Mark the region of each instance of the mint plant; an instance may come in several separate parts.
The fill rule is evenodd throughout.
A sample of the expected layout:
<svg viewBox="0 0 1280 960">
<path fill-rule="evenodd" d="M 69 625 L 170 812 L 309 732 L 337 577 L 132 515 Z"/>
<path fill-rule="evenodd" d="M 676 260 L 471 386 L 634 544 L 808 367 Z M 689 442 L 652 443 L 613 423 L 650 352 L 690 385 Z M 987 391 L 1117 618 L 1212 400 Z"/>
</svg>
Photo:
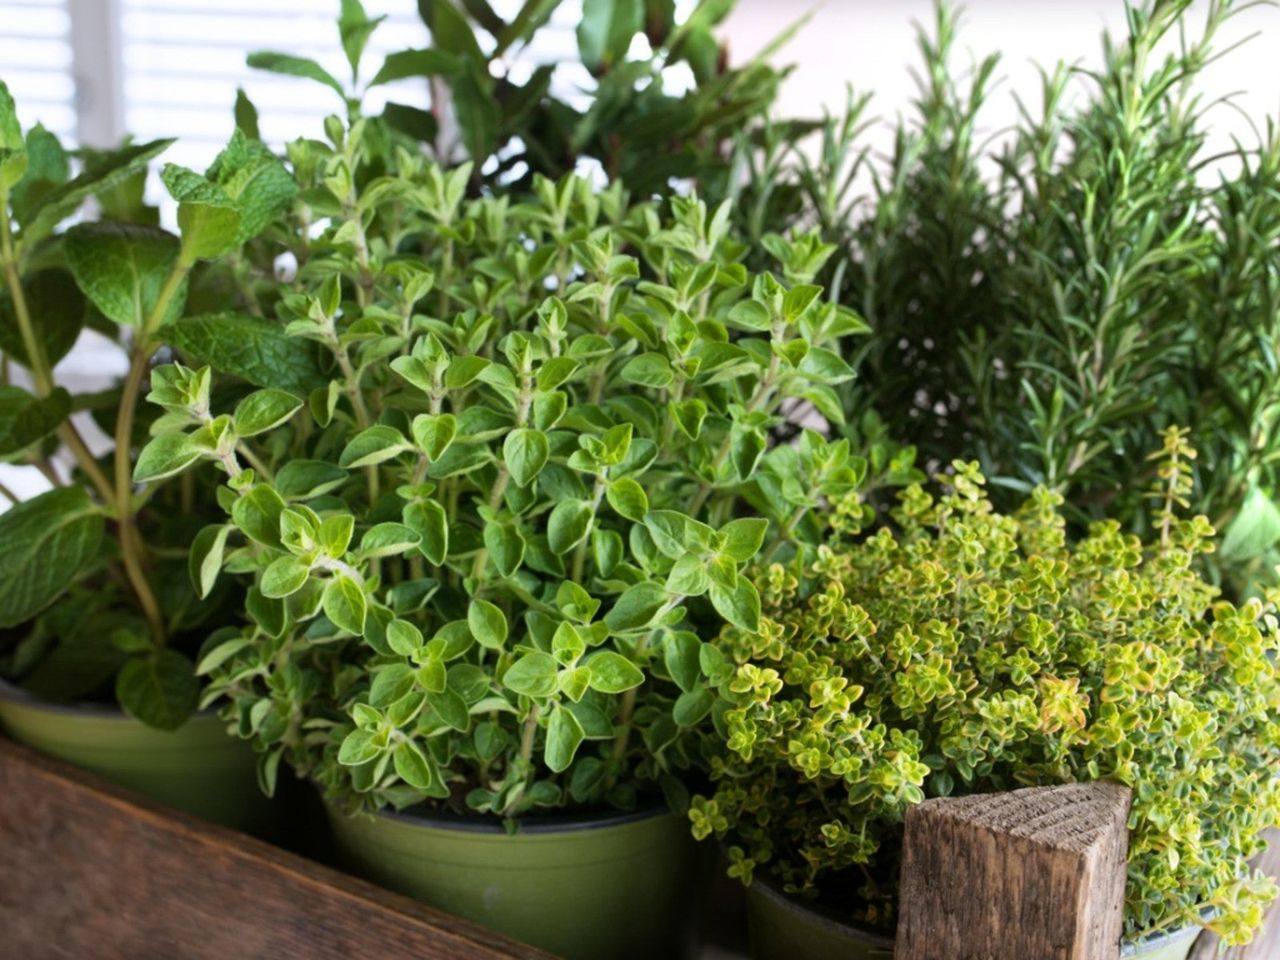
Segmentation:
<svg viewBox="0 0 1280 960">
<path fill-rule="evenodd" d="M 325 786 L 333 802 L 367 808 L 423 802 L 511 817 L 542 807 L 629 806 L 661 785 L 679 803 L 679 773 L 698 761 L 712 694 L 697 676 L 698 636 L 727 621 L 755 630 L 760 598 L 742 568 L 762 549 L 785 540 L 788 556 L 827 490 L 855 485 L 860 466 L 842 445 L 811 437 L 786 478 L 769 476 L 781 453 L 767 451 L 785 403 L 812 396 L 838 418 L 834 386 L 852 374 L 833 348 L 864 327 L 852 312 L 821 300 L 819 287 L 746 272 L 729 234 L 730 211 L 689 197 L 631 206 L 619 185 L 598 193 L 583 179 L 536 180 L 531 201 L 466 197 L 469 166 L 447 171 L 409 151 L 396 151 L 392 168 L 366 169 L 380 124 L 360 118 L 348 127 L 332 119 L 327 143 L 307 140 L 289 148 L 301 191 L 287 230 L 300 268 L 276 304 L 285 335 L 297 350 L 319 352 L 326 376 L 300 407 L 270 388 L 223 413 L 207 402 L 211 372 L 177 365 L 159 370 L 151 398 L 166 409 L 163 427 L 139 457 L 139 475 L 155 477 L 211 462 L 227 476 L 221 499 L 230 517 L 199 536 L 191 561 L 211 589 L 219 572 L 251 576 L 247 628 L 221 630 L 207 642 L 198 669 L 210 679 L 207 694 L 260 750 L 264 786 L 272 788 L 281 759 Z M 772 523 L 751 513 L 746 498 L 786 487 Z M 210 345 L 212 367 L 226 369 L 234 344 Z M 263 428 L 277 441 L 249 456 L 245 441 Z"/>
<path fill-rule="evenodd" d="M 213 279 L 204 262 L 238 250 L 260 233 L 296 190 L 291 177 L 266 148 L 239 135 L 219 157 L 208 177 L 167 165 L 163 179 L 179 203 L 180 238 L 155 226 L 155 212 L 140 202 L 147 166 L 171 141 L 129 146 L 111 154 L 85 153 L 80 174 L 70 176 L 72 158 L 51 133 L 38 126 L 22 134 L 7 87 L 0 83 L 0 256 L 4 293 L 0 309 L 0 458 L 39 466 L 54 488 L 25 502 L 0 489 L 13 504 L 0 518 L 0 630 L 0 666 L 5 676 L 44 696 L 73 699 L 97 695 L 111 683 L 122 707 L 153 727 L 175 728 L 194 710 L 199 688 L 188 653 L 195 630 L 226 617 L 217 603 L 200 604 L 187 584 L 185 556 L 192 520 L 218 512 L 212 484 L 193 476 L 175 489 L 134 486 L 134 453 L 146 437 L 151 418 L 137 416 L 152 361 L 184 319 L 191 284 Z M 103 394 L 74 396 L 56 381 L 55 367 L 87 326 L 114 338 L 128 357 L 128 373 L 119 387 Z M 85 409 L 115 441 L 107 458 L 95 457 L 70 414 Z M 59 446 L 74 457 L 75 473 L 65 484 L 49 460 Z M 115 219 L 68 221 L 92 200 Z M 200 297 L 234 303 L 234 293 L 207 282 Z M 17 384 L 21 367 L 28 385 Z"/>
<path fill-rule="evenodd" d="M 976 464 L 956 461 L 937 498 L 917 484 L 902 491 L 890 525 L 868 528 L 858 505 L 833 499 L 828 536 L 815 561 L 798 569 L 775 564 L 754 573 L 764 607 L 758 631 L 729 626 L 698 655 L 705 679 L 718 693 L 712 714 L 724 748 L 710 763 L 715 792 L 694 798 L 689 812 L 695 836 L 725 838 L 733 874 L 746 883 L 767 875 L 793 895 L 817 897 L 863 923 L 892 925 L 904 813 L 926 797 L 1105 779 L 1132 787 L 1125 937 L 1203 923 L 1232 944 L 1248 942 L 1277 890 L 1271 879 L 1251 874 L 1247 861 L 1265 846 L 1260 834 L 1280 816 L 1276 597 L 1232 605 L 1196 572 L 1198 556 L 1213 549 L 1213 530 L 1204 516 L 1182 516 L 1192 496 L 1194 452 L 1181 429 L 1172 428 L 1152 460 L 1151 538 L 1145 543 L 1113 521 L 1099 521 L 1077 544 L 1069 544 L 1061 497 L 1041 488 L 1013 515 L 994 510 Z"/>
</svg>

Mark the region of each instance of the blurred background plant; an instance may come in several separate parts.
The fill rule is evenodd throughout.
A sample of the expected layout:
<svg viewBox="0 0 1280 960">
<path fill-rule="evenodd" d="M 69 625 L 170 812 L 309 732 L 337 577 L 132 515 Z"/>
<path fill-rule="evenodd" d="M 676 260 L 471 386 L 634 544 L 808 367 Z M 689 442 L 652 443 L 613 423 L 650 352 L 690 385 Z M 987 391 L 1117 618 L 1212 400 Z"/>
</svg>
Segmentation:
<svg viewBox="0 0 1280 960">
<path fill-rule="evenodd" d="M 389 127 L 419 143 L 441 164 L 474 163 L 472 189 L 500 184 L 509 190 L 528 190 L 536 173 L 555 179 L 579 167 L 595 165 L 609 181 L 620 179 L 640 195 L 665 190 L 672 179 L 687 179 L 703 186 L 724 182 L 730 138 L 741 125 L 768 108 L 785 73 L 768 62 L 795 27 L 741 65 L 732 65 L 714 30 L 734 7 L 735 0 L 700 0 L 683 19 L 677 16 L 675 0 L 584 0 L 576 28 L 577 54 L 595 83 L 575 96 L 559 95 L 552 89 L 553 63 L 526 69 L 520 59 L 561 6 L 561 0 L 525 0 L 514 15 L 503 20 L 486 0 L 419 0 L 418 10 L 432 37 L 432 46 L 391 52 L 371 76 L 362 78 L 356 67 L 364 47 L 384 17 L 368 17 L 360 0 L 342 0 L 339 33 L 352 70 L 349 80 L 339 80 L 312 59 L 282 53 L 260 52 L 248 56 L 250 67 L 307 78 L 332 88 L 354 117 L 370 88 L 416 76 L 430 82 L 432 105 L 429 110 L 390 101 L 380 115 Z M 687 66 L 692 82 L 672 85 L 669 67 Z M 256 111 L 242 95 L 238 106 L 243 123 L 251 123 Z"/>
<path fill-rule="evenodd" d="M 998 68 L 995 56 L 960 69 L 955 52 L 959 14 L 940 2 L 931 30 L 920 32 L 915 116 L 899 121 L 889 157 L 871 151 L 868 98 L 850 93 L 847 108 L 818 124 L 768 122 L 738 136 L 731 190 L 744 237 L 767 246 L 770 235 L 813 226 L 837 249 L 817 279 L 866 318 L 874 331 L 852 358 L 860 375 L 843 390 L 848 412 L 876 411 L 899 440 L 917 446 L 922 462 L 941 466 L 960 456 L 978 456 L 1004 505 L 1042 483 L 1063 494 L 1076 527 L 1107 513 L 1141 530 L 1141 494 L 1151 475 L 1142 455 L 1169 423 L 1186 423 L 1201 450 L 1196 503 L 1225 535 L 1210 569 L 1238 593 L 1272 581 L 1280 524 L 1277 508 L 1276 346 L 1280 328 L 1280 267 L 1274 253 L 1280 229 L 1280 137 L 1272 120 L 1224 153 L 1206 149 L 1209 131 L 1230 102 L 1203 97 L 1200 81 L 1206 67 L 1232 50 L 1215 46 L 1225 23 L 1256 4 L 1219 0 L 1197 7 L 1183 1 L 1128 5 L 1125 35 L 1104 38 L 1104 63 L 1098 71 L 1059 65 L 1042 73 L 1038 105 L 1020 101 L 1017 129 L 987 141 L 978 132 Z"/>
</svg>

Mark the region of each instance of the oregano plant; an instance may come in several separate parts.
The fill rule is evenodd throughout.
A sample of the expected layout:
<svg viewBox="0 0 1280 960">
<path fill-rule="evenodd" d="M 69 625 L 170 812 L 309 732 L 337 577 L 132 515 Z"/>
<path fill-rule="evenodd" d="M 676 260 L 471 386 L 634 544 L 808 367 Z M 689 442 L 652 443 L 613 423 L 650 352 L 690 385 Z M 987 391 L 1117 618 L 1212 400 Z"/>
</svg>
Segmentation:
<svg viewBox="0 0 1280 960">
<path fill-rule="evenodd" d="M 66 699 L 97 697 L 110 688 L 126 711 L 154 727 L 175 728 L 195 709 L 199 686 L 190 657 L 206 624 L 233 620 L 218 602 L 201 603 L 186 582 L 186 546 L 201 513 L 218 515 L 213 483 L 193 476 L 171 489 L 135 484 L 135 455 L 152 423 L 141 399 L 156 353 L 172 345 L 169 335 L 184 322 L 191 284 L 201 283 L 200 300 L 234 305 L 237 292 L 220 284 L 208 261 L 236 252 L 260 233 L 297 191 L 291 176 L 267 148 L 238 134 L 205 176 L 169 165 L 162 176 L 178 204 L 179 236 L 158 227 L 156 211 L 141 202 L 147 166 L 171 141 L 126 146 L 117 152 L 70 154 L 47 129 L 20 130 L 8 89 L 0 82 L 0 259 L 4 291 L 0 315 L 0 458 L 39 467 L 53 488 L 22 503 L 8 490 L 0 490 L 13 503 L 0 518 L 0 630 L 0 671 L 35 694 Z M 119 386 L 103 393 L 74 394 L 58 383 L 55 367 L 87 327 L 116 342 L 127 357 L 127 373 Z M 114 443 L 105 457 L 96 456 L 71 413 L 86 410 Z M 75 462 L 69 480 L 51 461 L 60 448 Z M 85 219 L 85 205 L 92 201 L 111 218 Z M 157 480 L 142 462 L 138 481 Z"/>
<path fill-rule="evenodd" d="M 166 409 L 165 425 L 139 459 L 174 471 L 204 461 L 224 471 L 227 518 L 198 537 L 192 569 L 250 576 L 247 628 L 220 631 L 207 642 L 198 669 L 209 678 L 208 695 L 258 748 L 268 789 L 282 759 L 327 787 L 334 803 L 368 808 L 421 802 L 511 817 L 544 807 L 630 806 L 661 788 L 679 803 L 679 773 L 701 760 L 702 726 L 714 697 L 699 676 L 700 637 L 725 622 L 756 630 L 761 601 L 744 565 L 782 540 L 790 553 L 829 484 L 857 487 L 867 466 L 814 433 L 785 477 L 770 477 L 770 434 L 787 402 L 810 397 L 839 417 L 833 387 L 852 374 L 833 348 L 864 327 L 854 313 L 823 300 L 820 288 L 747 272 L 728 230 L 730 210 L 689 197 L 631 206 L 619 185 L 598 192 L 583 179 L 537 180 L 529 202 L 467 197 L 468 167 L 445 171 L 409 151 L 397 151 L 393 169 L 365 165 L 377 121 L 330 119 L 329 140 L 294 143 L 289 152 L 301 189 L 289 228 L 299 270 L 282 290 L 276 310 L 288 340 L 320 355 L 326 378 L 296 411 L 266 390 L 223 412 L 208 408 L 209 371 L 177 365 L 158 371 L 152 398 Z M 786 496 L 773 513 L 758 517 L 748 504 L 785 483 Z M 243 441 L 264 426 L 281 442 L 255 452 Z"/>
</svg>

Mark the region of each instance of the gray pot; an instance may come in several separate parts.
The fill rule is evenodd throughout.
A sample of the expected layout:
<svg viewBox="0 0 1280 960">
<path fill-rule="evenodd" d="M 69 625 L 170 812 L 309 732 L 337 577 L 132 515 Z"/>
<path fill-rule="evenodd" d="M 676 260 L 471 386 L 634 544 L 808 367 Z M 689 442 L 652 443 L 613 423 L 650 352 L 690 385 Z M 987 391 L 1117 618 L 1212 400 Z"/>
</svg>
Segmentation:
<svg viewBox="0 0 1280 960">
<path fill-rule="evenodd" d="M 892 938 L 861 929 L 843 922 L 826 913 L 792 900 L 766 881 L 755 879 L 747 890 L 747 913 L 752 957 L 756 960 L 892 960 L 894 944 Z"/>
<path fill-rule="evenodd" d="M 1152 938 L 1146 938 L 1133 943 L 1123 944 L 1120 955 L 1123 960 L 1186 960 L 1201 931 L 1200 926 L 1189 926 L 1162 933 Z"/>
<path fill-rule="evenodd" d="M 767 882 L 755 879 L 746 892 L 752 960 L 892 960 L 894 947 L 892 938 L 852 926 L 824 912 L 791 899 Z M 1190 926 L 1162 933 L 1154 937 L 1123 945 L 1118 954 L 1123 960 L 1186 960 L 1201 930 L 1200 926 Z"/>
</svg>

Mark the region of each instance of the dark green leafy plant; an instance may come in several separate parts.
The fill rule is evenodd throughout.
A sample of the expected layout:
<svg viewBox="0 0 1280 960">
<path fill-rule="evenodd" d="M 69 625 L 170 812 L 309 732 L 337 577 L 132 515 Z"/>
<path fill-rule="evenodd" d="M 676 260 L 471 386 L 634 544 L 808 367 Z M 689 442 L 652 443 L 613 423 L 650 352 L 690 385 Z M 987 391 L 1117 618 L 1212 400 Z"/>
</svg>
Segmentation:
<svg viewBox="0 0 1280 960">
<path fill-rule="evenodd" d="M 99 695 L 114 681 L 115 696 L 126 710 L 150 725 L 173 729 L 194 710 L 199 690 L 191 661 L 181 648 L 198 629 L 226 618 L 217 601 L 201 603 L 186 582 L 186 546 L 202 511 L 216 516 L 213 485 L 192 477 L 175 489 L 135 488 L 133 454 L 150 423 L 136 417 L 152 358 L 183 321 L 194 270 L 205 299 L 218 296 L 200 263 L 236 251 L 258 234 L 296 191 L 291 177 L 265 148 L 237 134 L 206 177 L 169 165 L 163 178 L 179 205 L 180 238 L 160 229 L 141 199 L 147 165 L 170 141 L 128 146 L 112 154 L 85 153 L 80 174 L 71 177 L 72 156 L 41 126 L 22 135 L 7 88 L 0 82 L 0 253 L 4 295 L 0 306 L 0 459 L 39 466 L 54 488 L 24 503 L 15 502 L 0 518 L 0 671 L 40 695 L 73 699 Z M 101 394 L 73 395 L 55 381 L 54 368 L 87 325 L 116 340 L 129 359 L 128 373 L 119 387 Z M 103 462 L 90 451 L 70 413 L 85 409 L 116 442 Z M 117 219 L 83 222 L 58 230 L 92 199 Z M 49 462 L 60 444 L 73 455 L 77 471 L 65 484 Z M 10 382 L 16 367 L 25 368 L 32 390 Z"/>
<path fill-rule="evenodd" d="M 1273 599 L 1232 606 L 1195 571 L 1197 557 L 1212 549 L 1212 528 L 1203 516 L 1179 517 L 1191 498 L 1193 452 L 1182 431 L 1171 429 L 1154 460 L 1153 540 L 1145 545 L 1114 521 L 1097 522 L 1077 545 L 1068 545 L 1060 497 L 1040 488 L 1014 516 L 994 511 L 976 464 L 957 462 L 938 499 L 916 484 L 902 492 L 891 526 L 863 534 L 860 508 L 833 502 L 828 542 L 815 562 L 798 571 L 775 564 L 757 575 L 764 611 L 758 632 L 728 627 L 700 658 L 708 682 L 717 688 L 716 724 L 726 748 L 711 764 L 715 793 L 694 799 L 690 814 L 696 835 L 727 838 L 733 873 L 745 882 L 764 873 L 795 894 L 819 895 L 844 913 L 876 924 L 891 922 L 904 810 L 928 796 L 989 792 L 1031 785 L 1108 779 L 1133 788 L 1125 926 L 1127 937 L 1203 922 L 1230 943 L 1247 942 L 1277 890 L 1273 881 L 1251 874 L 1246 860 L 1263 848 L 1260 833 L 1280 817 L 1280 716 L 1277 620 Z"/>
<path fill-rule="evenodd" d="M 521 59 L 560 6 L 561 0 L 528 0 L 506 21 L 484 0 L 456 4 L 448 0 L 421 0 L 418 9 L 432 37 L 432 46 L 390 53 L 378 69 L 361 75 L 364 46 L 383 18 L 369 18 L 358 0 L 342 0 L 339 34 L 351 71 L 350 82 L 336 78 L 312 60 L 274 52 L 253 53 L 247 62 L 253 67 L 309 79 L 331 88 L 345 103 L 349 118 L 357 117 L 368 90 L 412 77 L 430 85 L 430 111 L 391 101 L 379 118 L 387 127 L 446 166 L 470 159 L 475 182 L 527 192 L 537 174 L 557 179 L 584 161 L 598 162 L 609 180 L 619 179 L 641 195 L 666 189 L 671 178 L 693 179 L 705 190 L 722 188 L 727 167 L 722 148 L 747 119 L 764 111 L 774 98 L 782 74 L 765 62 L 790 32 L 743 66 L 732 67 L 712 30 L 733 9 L 734 0 L 700 0 L 684 19 L 677 18 L 674 0 L 585 0 L 576 32 L 583 78 L 581 95 L 568 98 L 552 90 L 557 63 L 530 66 Z M 669 67 L 686 66 L 695 80 L 691 89 L 673 93 Z M 242 124 L 256 125 L 256 113 L 242 94 L 237 107 Z M 641 55 L 631 53 L 635 40 L 643 39 Z"/>
<path fill-rule="evenodd" d="M 222 499 L 231 517 L 198 537 L 191 564 L 204 575 L 252 573 L 248 629 L 218 632 L 207 644 L 198 669 L 210 677 L 208 695 L 259 749 L 268 789 L 281 759 L 325 785 L 334 801 L 371 808 L 424 801 L 512 817 L 538 807 L 632 805 L 641 789 L 679 790 L 675 775 L 697 759 L 712 694 L 697 678 L 698 635 L 726 620 L 753 631 L 760 599 L 742 568 L 765 543 L 793 554 L 823 497 L 859 486 L 868 466 L 812 433 L 797 450 L 767 450 L 784 402 L 811 397 L 838 420 L 835 386 L 852 374 L 833 348 L 864 327 L 852 312 L 820 300 L 820 288 L 747 273 L 728 234 L 730 211 L 687 198 L 630 207 L 620 186 L 596 193 L 583 179 L 537 180 L 528 204 L 497 196 L 465 201 L 469 166 L 448 171 L 404 150 L 382 176 L 368 176 L 378 125 L 359 119 L 347 130 L 334 119 L 329 144 L 309 140 L 290 148 L 302 192 L 288 228 L 300 268 L 277 307 L 289 342 L 321 353 L 326 374 L 300 411 L 275 389 L 255 393 L 227 414 L 209 407 L 207 371 L 176 366 L 158 371 L 151 395 L 168 413 L 139 460 L 139 479 L 178 472 L 197 460 L 217 463 L 228 476 Z M 225 316 L 217 345 L 204 356 L 215 368 L 235 370 Z M 746 498 L 770 500 L 769 520 L 743 514 Z M 280 443 L 263 448 L 244 440 L 265 428 Z"/>
</svg>

